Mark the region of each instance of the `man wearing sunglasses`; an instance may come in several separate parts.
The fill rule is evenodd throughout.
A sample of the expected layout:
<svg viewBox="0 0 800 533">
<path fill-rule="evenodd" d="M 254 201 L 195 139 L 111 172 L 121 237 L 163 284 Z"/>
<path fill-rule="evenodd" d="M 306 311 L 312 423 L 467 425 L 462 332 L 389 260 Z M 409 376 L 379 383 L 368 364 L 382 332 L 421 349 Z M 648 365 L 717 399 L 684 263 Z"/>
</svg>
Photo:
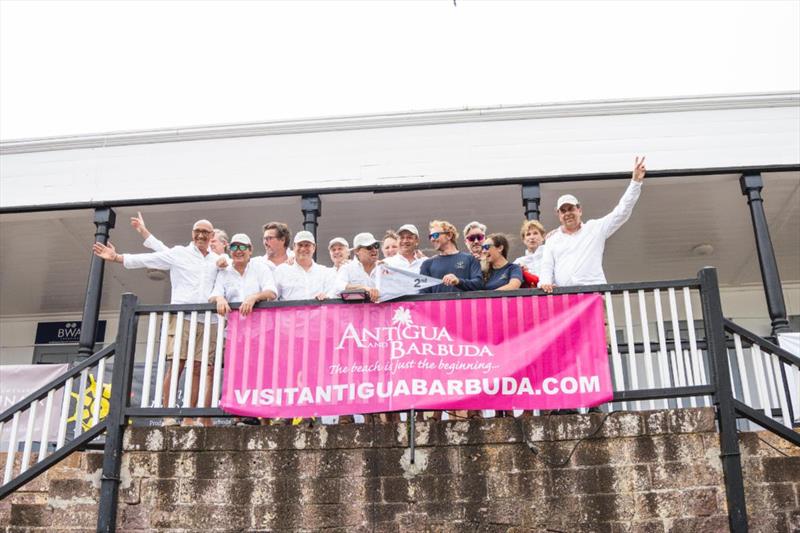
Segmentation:
<svg viewBox="0 0 800 533">
<path fill-rule="evenodd" d="M 217 305 L 217 311 L 220 315 L 224 316 L 231 311 L 229 302 L 241 302 L 239 312 L 242 317 L 247 316 L 252 310 L 254 305 L 260 301 L 277 299 L 277 291 L 271 271 L 267 265 L 262 262 L 251 262 L 252 252 L 252 242 L 246 234 L 240 233 L 234 235 L 229 246 L 232 258 L 232 264 L 218 273 L 209 301 Z"/>
<path fill-rule="evenodd" d="M 429 226 L 429 239 L 433 247 L 439 254 L 425 261 L 420 268 L 420 274 L 443 279 L 443 284 L 423 289 L 423 293 L 457 292 L 479 290 L 483 289 L 483 282 L 480 264 L 476 258 L 470 254 L 458 251 L 456 243 L 459 234 L 454 226 L 446 221 L 433 220 Z"/>
<path fill-rule="evenodd" d="M 355 236 L 353 242 L 353 248 L 355 252 L 355 260 L 351 261 L 340 268 L 337 277 L 336 295 L 340 295 L 345 290 L 365 290 L 368 294 L 371 301 L 375 303 L 380 295 L 376 285 L 377 273 L 376 265 L 379 257 L 380 242 L 371 233 L 365 232 Z"/>
<path fill-rule="evenodd" d="M 335 270 L 318 264 L 313 259 L 316 248 L 314 235 L 308 231 L 300 231 L 295 235 L 293 248 L 295 261 L 282 263 L 275 269 L 274 274 L 280 300 L 323 300 L 332 296 L 335 291 L 335 283 L 336 277 Z"/>
<path fill-rule="evenodd" d="M 644 158 L 636 157 L 631 181 L 617 206 L 607 215 L 599 219 L 582 222 L 582 206 L 576 197 L 568 194 L 560 196 L 555 207 L 561 225 L 548 236 L 541 263 L 540 286 L 546 293 L 552 293 L 555 286 L 573 286 L 605 284 L 606 280 L 602 266 L 605 241 L 619 229 L 630 217 L 641 192 L 641 188 L 646 172 Z"/>
<path fill-rule="evenodd" d="M 477 221 L 471 221 L 464 229 L 464 241 L 465 245 L 471 254 L 479 261 L 482 259 L 482 245 L 486 237 L 487 227 L 483 224 Z"/>
<path fill-rule="evenodd" d="M 171 284 L 171 304 L 203 304 L 207 303 L 215 284 L 218 271 L 216 264 L 219 256 L 209 248 L 214 228 L 210 221 L 202 219 L 194 223 L 191 234 L 192 240 L 190 244 L 183 246 L 175 246 L 158 252 L 137 254 L 118 254 L 111 243 L 106 246 L 97 242 L 93 244 L 93 252 L 104 260 L 122 264 L 126 269 L 151 268 L 169 271 Z M 195 336 L 194 383 L 199 382 L 204 326 L 202 322 L 198 322 Z M 179 372 L 182 372 L 187 358 L 189 329 L 188 317 L 182 329 Z M 216 346 L 216 333 L 217 321 L 216 316 L 212 316 L 212 327 L 211 331 L 208 364 L 213 366 L 213 356 Z M 167 358 L 172 359 L 176 326 L 174 316 L 170 323 L 167 347 Z M 167 406 L 172 365 L 168 364 L 165 370 L 162 405 Z M 198 386 L 193 388 L 192 406 L 197 405 Z"/>
</svg>

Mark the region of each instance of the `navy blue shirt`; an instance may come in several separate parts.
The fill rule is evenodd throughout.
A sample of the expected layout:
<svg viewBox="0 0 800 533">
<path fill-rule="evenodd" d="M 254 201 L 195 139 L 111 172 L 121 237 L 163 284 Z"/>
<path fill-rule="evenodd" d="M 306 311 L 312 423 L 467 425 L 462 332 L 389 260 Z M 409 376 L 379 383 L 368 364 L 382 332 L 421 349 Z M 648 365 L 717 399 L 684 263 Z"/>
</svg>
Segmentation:
<svg viewBox="0 0 800 533">
<path fill-rule="evenodd" d="M 490 276 L 486 284 L 485 289 L 489 290 L 493 290 L 503 286 L 509 283 L 511 279 L 517 279 L 523 282 L 523 276 L 521 267 L 518 265 L 510 262 L 498 269 L 490 269 Z"/>
<path fill-rule="evenodd" d="M 459 280 L 459 284 L 455 286 L 440 285 L 424 289 L 422 293 L 442 293 L 480 290 L 484 289 L 480 264 L 471 254 L 460 252 L 450 255 L 437 255 L 428 259 L 421 265 L 420 274 L 442 279 L 446 274 L 454 274 Z"/>
</svg>

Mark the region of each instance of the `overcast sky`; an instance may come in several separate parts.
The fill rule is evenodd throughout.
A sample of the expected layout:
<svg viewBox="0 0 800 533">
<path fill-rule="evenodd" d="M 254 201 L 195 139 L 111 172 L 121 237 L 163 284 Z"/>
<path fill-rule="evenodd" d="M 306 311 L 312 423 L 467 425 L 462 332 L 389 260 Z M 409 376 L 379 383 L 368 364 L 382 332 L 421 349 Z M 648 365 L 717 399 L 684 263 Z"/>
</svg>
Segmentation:
<svg viewBox="0 0 800 533">
<path fill-rule="evenodd" d="M 295 2 L 130 2 L 0 1 L 0 136 L 3 140 L 116 131 L 355 114 L 619 98 L 800 90 L 800 2 L 493 2 L 438 0 L 423 1 Z"/>
</svg>

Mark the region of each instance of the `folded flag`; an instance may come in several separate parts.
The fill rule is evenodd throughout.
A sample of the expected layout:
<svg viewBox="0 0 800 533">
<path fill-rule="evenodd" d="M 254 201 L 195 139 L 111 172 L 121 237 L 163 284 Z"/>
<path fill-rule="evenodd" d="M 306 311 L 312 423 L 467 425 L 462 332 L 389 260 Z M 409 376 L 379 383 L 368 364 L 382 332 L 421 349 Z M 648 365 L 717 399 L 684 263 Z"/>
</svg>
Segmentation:
<svg viewBox="0 0 800 533">
<path fill-rule="evenodd" d="M 441 279 L 423 275 L 410 271 L 394 267 L 381 263 L 378 267 L 377 279 L 376 283 L 380 295 L 378 301 L 383 302 L 407 295 L 416 294 L 423 289 L 444 283 Z"/>
</svg>

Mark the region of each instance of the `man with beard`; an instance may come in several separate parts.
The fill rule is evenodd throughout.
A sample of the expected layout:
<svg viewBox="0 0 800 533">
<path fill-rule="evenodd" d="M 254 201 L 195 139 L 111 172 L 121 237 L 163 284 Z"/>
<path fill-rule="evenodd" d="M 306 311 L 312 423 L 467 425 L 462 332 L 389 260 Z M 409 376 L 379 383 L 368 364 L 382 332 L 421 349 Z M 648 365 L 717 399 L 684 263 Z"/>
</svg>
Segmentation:
<svg viewBox="0 0 800 533">
<path fill-rule="evenodd" d="M 175 246 L 159 252 L 136 254 L 119 254 L 110 243 L 106 246 L 98 242 L 93 244 L 93 252 L 104 260 L 122 264 L 127 269 L 144 268 L 151 268 L 169 271 L 171 284 L 171 304 L 203 304 L 207 303 L 213 289 L 218 271 L 216 264 L 219 256 L 209 249 L 214 227 L 208 220 L 202 219 L 194 223 L 192 230 L 192 242 L 184 246 Z M 199 383 L 204 327 L 203 322 L 198 322 L 195 336 L 194 383 Z M 189 321 L 187 317 L 182 327 L 179 373 L 183 371 L 188 351 Z M 212 316 L 208 364 L 213 366 L 213 355 L 216 349 L 217 327 L 216 316 Z M 176 332 L 176 321 L 174 316 L 170 320 L 167 355 L 170 360 L 173 356 L 174 339 Z M 169 396 L 169 384 L 171 379 L 172 365 L 168 364 L 165 371 L 162 404 L 167 407 Z M 196 407 L 199 387 L 193 387 L 191 405 Z"/>
<path fill-rule="evenodd" d="M 471 221 L 464 229 L 464 243 L 469 253 L 471 253 L 479 262 L 481 259 L 483 254 L 482 247 L 483 242 L 486 237 L 487 227 L 483 224 L 477 221 Z"/>
<path fill-rule="evenodd" d="M 274 271 L 277 266 L 288 261 L 292 255 L 287 252 L 291 239 L 291 232 L 286 224 L 279 222 L 271 222 L 263 226 L 263 241 L 266 253 L 265 255 L 258 259 L 263 261 Z"/>
<path fill-rule="evenodd" d="M 646 172 L 644 158 L 636 157 L 631 181 L 617 206 L 607 215 L 599 219 L 582 222 L 582 208 L 577 198 L 572 195 L 563 195 L 557 200 L 556 210 L 561 226 L 548 236 L 541 263 L 540 286 L 546 293 L 552 293 L 554 287 L 605 284 L 606 280 L 602 266 L 603 254 L 606 240 L 618 230 L 629 218 L 638 199 Z"/>
<path fill-rule="evenodd" d="M 372 302 L 376 302 L 379 296 L 379 292 L 376 286 L 377 272 L 376 266 L 379 255 L 380 244 L 371 233 L 366 232 L 357 234 L 354 238 L 354 248 L 356 259 L 341 267 L 337 276 L 337 296 L 346 290 L 365 290 Z"/>
<path fill-rule="evenodd" d="M 420 269 L 420 274 L 442 279 L 444 284 L 424 289 L 422 293 L 433 293 L 471 291 L 483 289 L 483 279 L 479 261 L 470 254 L 458 251 L 456 244 L 458 233 L 455 227 L 447 221 L 433 220 L 429 226 L 429 240 L 439 254 L 424 261 Z"/>
<path fill-rule="evenodd" d="M 313 259 L 316 248 L 314 235 L 308 231 L 300 231 L 295 235 L 293 243 L 294 260 L 292 264 L 285 262 L 275 269 L 274 274 L 280 300 L 308 300 L 312 299 L 323 300 L 332 296 L 335 290 L 335 282 L 336 278 L 334 270 L 318 264 Z"/>
</svg>

